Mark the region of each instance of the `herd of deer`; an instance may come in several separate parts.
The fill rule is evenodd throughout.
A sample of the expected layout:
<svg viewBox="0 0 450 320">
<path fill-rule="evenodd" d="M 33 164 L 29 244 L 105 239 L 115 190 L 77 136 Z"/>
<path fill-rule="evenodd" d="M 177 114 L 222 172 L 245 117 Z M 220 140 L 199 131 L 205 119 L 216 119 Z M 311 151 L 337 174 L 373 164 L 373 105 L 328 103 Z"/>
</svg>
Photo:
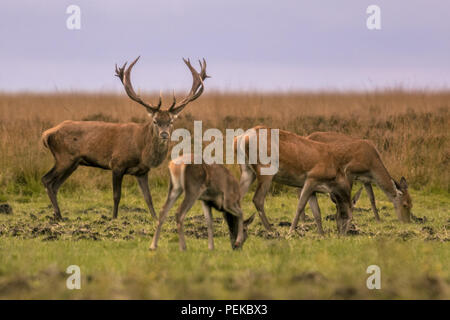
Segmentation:
<svg viewBox="0 0 450 320">
<path fill-rule="evenodd" d="M 205 60 L 199 62 L 201 70 L 197 72 L 188 60 L 184 60 L 193 77 L 192 87 L 188 95 L 178 103 L 173 95 L 173 102 L 167 110 L 161 110 L 161 95 L 157 106 L 146 102 L 133 90 L 130 77 L 132 69 L 139 57 L 127 67 L 127 63 L 116 69 L 116 75 L 121 81 L 128 96 L 145 107 L 152 120 L 142 124 L 132 123 L 119 124 L 93 121 L 65 121 L 55 127 L 45 131 L 42 136 L 43 144 L 54 154 L 55 166 L 41 178 L 53 206 L 56 219 L 62 219 L 57 200 L 58 189 L 79 165 L 96 167 L 112 171 L 113 193 L 114 202 L 113 217 L 117 218 L 123 175 L 135 175 L 151 215 L 158 221 L 150 249 L 156 249 L 161 229 L 169 211 L 183 192 L 184 198 L 176 213 L 176 218 L 180 249 L 186 250 L 183 228 L 184 218 L 197 199 L 201 201 L 208 229 L 208 248 L 214 249 L 213 237 L 212 208 L 222 212 L 229 229 L 232 248 L 241 248 L 247 237 L 247 227 L 254 220 L 255 213 L 248 220 L 244 220 L 240 202 L 253 182 L 258 180 L 253 202 L 265 228 L 270 231 L 272 228 L 265 214 L 264 201 L 272 181 L 299 188 L 299 200 L 297 210 L 289 232 L 295 231 L 299 219 L 305 219 L 305 206 L 309 202 L 319 233 L 323 234 L 321 215 L 315 193 L 329 193 L 337 208 L 336 217 L 338 233 L 346 234 L 349 229 L 355 199 L 351 200 L 351 191 L 354 180 L 360 180 L 368 193 L 375 219 L 380 221 L 371 184 L 376 183 L 392 202 L 399 221 L 410 222 L 412 206 L 405 177 L 398 182 L 391 177 L 374 145 L 369 141 L 331 132 L 316 132 L 306 138 L 287 131 L 279 130 L 279 169 L 275 175 L 262 175 L 261 170 L 265 165 L 261 163 L 240 165 L 241 173 L 240 184 L 222 164 L 191 164 L 187 161 L 170 160 L 169 167 L 170 176 L 168 197 L 159 216 L 155 212 L 148 184 L 148 174 L 151 168 L 158 167 L 167 157 L 174 120 L 187 104 L 200 97 L 204 90 L 204 82 L 207 77 Z M 254 130 L 269 129 L 258 125 Z"/>
</svg>

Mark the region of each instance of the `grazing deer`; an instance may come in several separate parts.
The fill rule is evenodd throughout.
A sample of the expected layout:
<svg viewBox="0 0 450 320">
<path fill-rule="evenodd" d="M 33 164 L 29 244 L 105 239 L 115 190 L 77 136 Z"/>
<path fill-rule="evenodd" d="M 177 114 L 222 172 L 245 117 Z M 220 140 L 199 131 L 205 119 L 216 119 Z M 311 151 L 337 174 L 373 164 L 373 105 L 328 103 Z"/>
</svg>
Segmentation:
<svg viewBox="0 0 450 320">
<path fill-rule="evenodd" d="M 376 206 L 375 199 L 371 183 L 376 183 L 393 204 L 399 220 L 405 222 L 409 222 L 411 215 L 412 201 L 408 191 L 408 186 L 405 178 L 401 177 L 400 182 L 395 181 L 391 176 L 382 162 L 381 157 L 375 146 L 371 142 L 367 140 L 353 138 L 344 134 L 333 132 L 316 132 L 306 137 L 311 140 L 339 145 L 342 152 L 340 157 L 341 165 L 344 166 L 351 185 L 355 179 L 362 182 L 369 197 L 372 209 L 376 220 L 380 220 Z M 305 211 L 297 212 L 301 220 L 305 220 Z M 355 197 L 354 204 L 360 194 L 360 190 Z"/>
<path fill-rule="evenodd" d="M 247 237 L 247 230 L 248 226 L 254 219 L 254 214 L 248 219 L 244 221 L 240 203 L 240 191 L 239 184 L 235 178 L 225 166 L 218 164 L 192 164 L 193 161 L 186 161 L 194 159 L 192 155 L 184 155 L 174 160 L 170 161 L 169 166 L 170 177 L 168 194 L 167 199 L 159 216 L 157 227 L 150 248 L 152 250 L 156 250 L 162 227 L 169 211 L 184 191 L 184 198 L 176 213 L 176 219 L 179 238 L 179 245 L 181 250 L 186 250 L 183 225 L 185 216 L 194 204 L 196 200 L 201 200 L 202 206 L 208 229 L 208 249 L 214 250 L 213 233 L 213 225 L 211 208 L 221 211 L 229 227 L 231 244 L 233 249 L 241 248 Z"/>
<path fill-rule="evenodd" d="M 192 66 L 189 60 L 183 60 L 192 73 L 193 81 L 192 87 L 188 95 L 177 104 L 174 94 L 172 105 L 166 110 L 161 110 L 161 95 L 157 105 L 153 105 L 142 100 L 140 96 L 136 94 L 132 86 L 130 76 L 133 67 L 140 57 L 138 57 L 126 68 L 127 62 L 121 68 L 116 67 L 116 75 L 121 81 L 128 96 L 134 101 L 144 106 L 152 120 L 142 124 L 132 123 L 117 124 L 94 121 L 65 121 L 55 127 L 44 132 L 42 136 L 43 143 L 52 153 L 55 159 L 55 165 L 48 173 L 43 176 L 42 180 L 53 206 L 55 219 L 61 219 L 61 215 L 57 200 L 57 192 L 62 183 L 76 170 L 79 165 L 95 167 L 112 171 L 113 193 L 114 201 L 113 218 L 117 218 L 121 192 L 122 179 L 125 174 L 135 175 L 151 215 L 156 218 L 148 183 L 148 174 L 151 168 L 159 166 L 167 156 L 169 145 L 170 136 L 173 129 L 173 122 L 186 105 L 196 99 L 203 93 L 204 87 L 203 81 L 207 78 L 206 71 L 206 61 L 200 62 L 201 70 L 199 74 Z"/>
<path fill-rule="evenodd" d="M 337 157 L 339 153 L 334 146 L 310 140 L 287 131 L 279 130 L 279 165 L 278 172 L 273 175 L 261 175 L 261 168 L 267 166 L 262 164 L 259 159 L 256 164 L 245 163 L 240 165 L 241 173 L 240 188 L 242 197 L 246 194 L 251 184 L 257 179 L 258 183 L 253 199 L 254 204 L 265 228 L 271 232 L 272 229 L 264 211 L 264 201 L 272 181 L 295 187 L 302 187 L 299 203 L 298 210 L 302 212 L 308 200 L 311 207 L 317 208 L 314 212 L 319 211 L 315 192 L 321 192 L 330 193 L 335 201 L 338 213 L 336 218 L 338 232 L 345 235 L 349 229 L 352 217 L 351 190 L 350 184 L 343 170 L 340 166 Z M 259 137 L 259 130 L 263 129 L 267 130 L 267 148 L 271 151 L 271 129 L 266 127 L 258 126 L 253 128 Z M 236 151 L 242 137 L 246 151 L 249 147 L 249 135 L 235 137 L 234 142 Z M 323 234 L 321 222 L 321 217 L 314 214 L 319 233 Z M 295 216 L 290 228 L 290 233 L 294 231 L 298 221 L 298 216 Z"/>
</svg>

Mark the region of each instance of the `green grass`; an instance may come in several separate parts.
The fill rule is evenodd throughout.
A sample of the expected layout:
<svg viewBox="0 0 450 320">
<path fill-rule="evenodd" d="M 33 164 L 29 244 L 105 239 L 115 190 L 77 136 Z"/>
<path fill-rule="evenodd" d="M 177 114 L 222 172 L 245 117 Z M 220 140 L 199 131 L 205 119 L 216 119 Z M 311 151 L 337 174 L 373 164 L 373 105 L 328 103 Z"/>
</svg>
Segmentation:
<svg viewBox="0 0 450 320">
<path fill-rule="evenodd" d="M 362 209 L 354 211 L 354 220 L 360 232 L 356 235 L 343 237 L 337 235 L 335 222 L 324 219 L 335 212 L 332 202 L 324 195 L 319 198 L 326 236 L 318 237 L 314 222 L 307 222 L 300 225 L 296 234 L 287 236 L 288 226 L 279 222 L 291 222 L 296 206 L 296 197 L 293 191 L 283 191 L 266 199 L 266 211 L 278 234 L 267 234 L 257 217 L 250 228 L 249 237 L 242 250 L 232 252 L 227 231 L 220 214 L 215 213 L 215 251 L 207 250 L 207 233 L 199 203 L 189 212 L 185 223 L 188 251 L 180 253 L 174 218 L 174 207 L 164 228 L 158 250 L 154 252 L 148 251 L 155 225 L 136 186 L 132 185 L 124 189 L 118 220 L 111 220 L 112 198 L 111 190 L 71 190 L 62 188 L 59 199 L 65 221 L 56 223 L 51 218 L 52 213 L 46 194 L 20 195 L 10 193 L 5 195 L 15 212 L 11 215 L 0 214 L 0 298 L 87 299 L 133 298 L 158 299 L 278 299 L 330 298 L 373 299 L 386 298 L 450 299 L 449 195 L 445 193 L 432 194 L 411 190 L 414 204 L 413 213 L 419 217 L 426 217 L 425 221 L 406 224 L 397 223 L 392 205 L 377 189 L 376 195 L 382 223 L 375 222 L 367 197 L 364 193 L 356 206 Z M 381 267 L 382 290 L 368 290 L 366 286 L 366 268 L 373 264 Z M 65 285 L 68 275 L 64 272 L 69 265 L 80 265 L 82 277 L 81 290 L 68 290 Z M 166 188 L 158 187 L 151 190 L 157 211 L 161 208 L 166 196 Z M 242 201 L 246 218 L 254 212 L 250 194 Z"/>
</svg>

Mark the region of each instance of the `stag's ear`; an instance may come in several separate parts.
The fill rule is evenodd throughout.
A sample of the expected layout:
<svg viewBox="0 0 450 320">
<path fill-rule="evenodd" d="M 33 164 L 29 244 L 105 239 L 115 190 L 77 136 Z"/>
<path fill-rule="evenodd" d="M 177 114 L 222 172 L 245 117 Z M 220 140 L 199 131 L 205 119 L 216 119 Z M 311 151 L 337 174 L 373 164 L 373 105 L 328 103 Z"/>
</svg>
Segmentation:
<svg viewBox="0 0 450 320">
<path fill-rule="evenodd" d="M 408 189 L 408 185 L 406 179 L 402 176 L 400 180 L 400 184 L 399 182 L 400 188 L 402 190 L 406 190 Z"/>
<path fill-rule="evenodd" d="M 244 221 L 244 226 L 246 226 L 250 225 L 253 221 L 255 217 L 255 212 L 251 217 Z"/>
</svg>

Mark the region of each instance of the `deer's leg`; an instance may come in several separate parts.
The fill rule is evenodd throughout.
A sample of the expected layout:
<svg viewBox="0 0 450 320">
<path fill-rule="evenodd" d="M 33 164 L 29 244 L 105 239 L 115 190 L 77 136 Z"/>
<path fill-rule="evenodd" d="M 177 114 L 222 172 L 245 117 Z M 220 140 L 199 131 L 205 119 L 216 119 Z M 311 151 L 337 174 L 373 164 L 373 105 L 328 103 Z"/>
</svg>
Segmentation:
<svg viewBox="0 0 450 320">
<path fill-rule="evenodd" d="M 169 192 L 165 203 L 161 212 L 160 213 L 158 221 L 157 226 L 150 248 L 150 250 L 156 250 L 161 231 L 163 224 L 167 217 L 169 211 L 172 207 L 180 195 L 181 195 L 182 191 L 181 187 L 175 189 L 171 181 L 169 183 Z"/>
<path fill-rule="evenodd" d="M 241 199 L 243 198 L 248 191 L 249 188 L 256 178 L 256 176 L 251 167 L 245 164 L 241 164 L 240 166 L 241 170 L 240 185 L 240 193 Z"/>
<path fill-rule="evenodd" d="M 380 216 L 379 218 L 378 210 L 376 206 L 375 198 L 373 190 L 371 183 L 364 183 L 364 187 L 368 195 L 375 218 L 377 221 L 381 221 Z"/>
<path fill-rule="evenodd" d="M 302 211 L 301 209 L 301 211 L 296 213 L 298 216 L 299 214 L 299 220 L 303 222 L 307 221 L 306 220 L 306 212 L 304 207 Z M 300 199 L 302 188 L 297 188 L 297 192 L 299 201 L 300 201 Z M 297 212 L 299 208 L 299 206 L 298 205 L 297 208 Z"/>
<path fill-rule="evenodd" d="M 318 230 L 319 235 L 323 235 L 324 233 L 322 226 L 321 214 L 320 209 L 317 198 L 316 193 L 313 193 L 309 199 L 308 202 L 312 211 Z"/>
<path fill-rule="evenodd" d="M 57 177 L 56 171 L 56 167 L 54 167 L 42 177 L 42 182 L 45 187 L 50 200 L 51 200 L 52 205 L 54 210 L 54 217 L 59 220 L 59 219 L 63 219 L 60 213 L 60 209 L 57 200 L 57 193 L 53 188 L 53 184 Z"/>
<path fill-rule="evenodd" d="M 298 223 L 300 213 L 304 210 L 305 207 L 307 202 L 313 193 L 315 185 L 314 181 L 310 179 L 307 179 L 302 189 L 300 197 L 296 214 L 291 224 L 290 228 L 289 233 L 291 233 L 296 230 L 295 229 Z"/>
<path fill-rule="evenodd" d="M 259 178 L 258 185 L 253 198 L 253 202 L 256 208 L 264 226 L 268 231 L 272 231 L 271 225 L 270 224 L 265 214 L 264 208 L 264 204 L 265 198 L 270 187 L 273 177 L 274 176 L 259 176 Z"/>
<path fill-rule="evenodd" d="M 112 174 L 113 180 L 113 196 L 114 200 L 113 219 L 117 218 L 118 214 L 118 209 L 121 197 L 121 193 L 122 183 L 124 173 L 121 171 L 116 171 L 114 169 Z"/>
<path fill-rule="evenodd" d="M 202 201 L 202 206 L 205 218 L 207 224 L 208 232 L 208 248 L 209 250 L 213 250 L 214 248 L 213 229 L 213 224 L 211 208 L 205 201 Z"/>
<path fill-rule="evenodd" d="M 46 174 L 42 177 L 42 181 L 47 191 L 49 197 L 52 203 L 54 210 L 54 214 L 55 218 L 59 220 L 62 219 L 59 206 L 57 200 L 57 193 L 60 187 L 63 183 L 76 169 L 78 165 L 77 163 L 72 163 L 65 165 L 57 164 Z"/>
<path fill-rule="evenodd" d="M 156 213 L 154 209 L 152 199 L 149 188 L 148 181 L 148 173 L 143 174 L 145 175 L 135 177 L 137 180 L 140 188 L 144 197 L 146 203 L 150 212 L 150 213 L 154 219 L 157 219 Z"/>
<path fill-rule="evenodd" d="M 179 242 L 180 250 L 185 251 L 186 249 L 186 244 L 184 234 L 184 219 L 187 213 L 191 208 L 200 195 L 202 193 L 198 189 L 194 192 L 195 191 L 188 192 L 190 191 L 185 190 L 185 197 L 183 201 L 177 211 L 176 215 L 177 227 L 179 238 Z"/>
</svg>

